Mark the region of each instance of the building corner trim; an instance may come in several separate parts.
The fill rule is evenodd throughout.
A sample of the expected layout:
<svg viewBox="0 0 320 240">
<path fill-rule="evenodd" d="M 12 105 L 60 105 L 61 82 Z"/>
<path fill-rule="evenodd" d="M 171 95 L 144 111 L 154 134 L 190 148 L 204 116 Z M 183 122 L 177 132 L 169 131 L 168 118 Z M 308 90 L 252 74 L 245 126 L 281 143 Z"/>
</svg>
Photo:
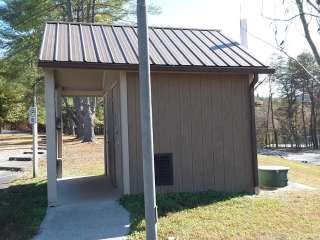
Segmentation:
<svg viewBox="0 0 320 240">
<path fill-rule="evenodd" d="M 252 75 L 249 76 L 254 78 L 252 80 L 250 83 L 249 88 L 249 94 L 250 114 L 250 119 L 251 125 L 250 123 L 251 131 L 251 153 L 252 163 L 253 183 L 253 187 L 252 191 L 254 195 L 259 193 L 259 187 L 258 170 L 257 151 L 256 134 L 255 113 L 255 104 L 254 87 L 258 80 L 258 75 L 254 73 L 252 77 Z"/>
</svg>

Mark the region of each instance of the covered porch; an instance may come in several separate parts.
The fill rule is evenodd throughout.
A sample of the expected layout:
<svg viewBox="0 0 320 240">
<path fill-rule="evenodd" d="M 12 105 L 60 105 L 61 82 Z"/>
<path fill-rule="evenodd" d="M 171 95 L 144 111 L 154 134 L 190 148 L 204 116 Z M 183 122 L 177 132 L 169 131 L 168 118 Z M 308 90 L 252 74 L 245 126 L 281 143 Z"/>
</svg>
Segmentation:
<svg viewBox="0 0 320 240">
<path fill-rule="evenodd" d="M 58 197 L 58 205 L 67 205 L 84 203 L 93 202 L 97 202 L 111 200 L 117 200 L 121 195 L 118 189 L 113 186 L 109 177 L 107 176 L 87 176 L 81 177 L 68 177 L 57 180 Z"/>
<path fill-rule="evenodd" d="M 46 104 L 47 160 L 48 190 L 48 205 L 51 206 L 63 205 L 86 201 L 92 201 L 119 197 L 122 194 L 130 194 L 129 181 L 128 136 L 127 107 L 126 73 L 121 71 L 108 71 L 92 69 L 88 70 L 65 68 L 56 68 L 54 69 L 45 69 L 45 100 Z M 104 167 L 105 171 L 103 176 L 68 178 L 63 178 L 62 168 L 64 160 L 63 152 L 62 129 L 62 116 L 61 114 L 62 102 L 61 98 L 67 96 L 98 96 L 103 97 L 104 101 Z M 121 106 L 121 112 L 114 112 L 113 109 L 107 109 L 106 101 L 110 101 Z M 112 124 L 117 128 L 108 128 Z M 111 90 L 117 86 L 117 91 Z"/>
<path fill-rule="evenodd" d="M 95 176 L 93 177 L 83 177 L 59 179 L 57 182 L 58 196 L 58 206 L 53 208 L 48 208 L 46 216 L 40 227 L 39 233 L 35 238 L 36 240 L 49 239 L 126 239 L 125 236 L 129 233 L 130 221 L 129 213 L 116 201 L 120 195 L 118 190 L 112 186 L 109 177 L 105 176 Z"/>
</svg>

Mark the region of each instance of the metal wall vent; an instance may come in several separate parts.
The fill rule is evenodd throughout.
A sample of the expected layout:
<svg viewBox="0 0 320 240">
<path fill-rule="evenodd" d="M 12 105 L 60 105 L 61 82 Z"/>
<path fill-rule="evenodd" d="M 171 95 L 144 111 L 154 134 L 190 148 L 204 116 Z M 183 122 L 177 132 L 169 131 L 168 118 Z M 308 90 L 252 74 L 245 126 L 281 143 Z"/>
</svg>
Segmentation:
<svg viewBox="0 0 320 240">
<path fill-rule="evenodd" d="M 155 169 L 155 183 L 157 186 L 172 185 L 173 185 L 173 158 L 172 153 L 160 153 L 154 155 Z"/>
</svg>

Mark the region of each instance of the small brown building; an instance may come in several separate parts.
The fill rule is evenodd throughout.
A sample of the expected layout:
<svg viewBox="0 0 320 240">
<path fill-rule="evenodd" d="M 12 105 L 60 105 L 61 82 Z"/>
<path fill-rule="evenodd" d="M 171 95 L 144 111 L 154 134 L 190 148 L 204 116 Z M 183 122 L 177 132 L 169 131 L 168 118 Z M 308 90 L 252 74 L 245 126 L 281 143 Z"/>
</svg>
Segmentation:
<svg viewBox="0 0 320 240">
<path fill-rule="evenodd" d="M 167 28 L 151 27 L 149 32 L 150 40 L 150 50 L 155 161 L 156 183 L 158 192 L 187 192 L 211 190 L 233 192 L 254 192 L 257 185 L 257 166 L 254 115 L 254 99 L 253 90 L 259 73 L 272 73 L 271 69 L 261 63 L 237 43 L 231 40 L 219 31 L 204 29 Z M 141 152 L 139 95 L 137 37 L 137 29 L 132 26 L 48 22 L 45 28 L 39 61 L 39 65 L 46 71 L 46 83 L 47 133 L 54 135 L 55 121 L 50 120 L 50 116 L 59 118 L 59 110 L 55 111 L 55 96 L 105 96 L 105 152 L 106 174 L 110 176 L 112 183 L 124 194 L 143 192 L 143 172 Z M 57 144 L 54 137 L 48 136 L 48 189 L 49 200 L 53 205 L 57 198 L 56 189 L 56 148 L 49 146 Z"/>
</svg>

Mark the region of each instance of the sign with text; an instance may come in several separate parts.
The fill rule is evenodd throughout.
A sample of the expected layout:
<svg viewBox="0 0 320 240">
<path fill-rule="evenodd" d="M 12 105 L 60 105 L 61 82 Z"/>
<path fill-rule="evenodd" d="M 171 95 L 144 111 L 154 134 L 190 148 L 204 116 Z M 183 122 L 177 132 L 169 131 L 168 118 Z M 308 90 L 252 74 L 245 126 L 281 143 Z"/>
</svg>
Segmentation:
<svg viewBox="0 0 320 240">
<path fill-rule="evenodd" d="M 35 107 L 30 107 L 28 113 L 29 111 L 29 122 L 30 124 L 34 124 L 37 123 L 37 108 Z"/>
</svg>

